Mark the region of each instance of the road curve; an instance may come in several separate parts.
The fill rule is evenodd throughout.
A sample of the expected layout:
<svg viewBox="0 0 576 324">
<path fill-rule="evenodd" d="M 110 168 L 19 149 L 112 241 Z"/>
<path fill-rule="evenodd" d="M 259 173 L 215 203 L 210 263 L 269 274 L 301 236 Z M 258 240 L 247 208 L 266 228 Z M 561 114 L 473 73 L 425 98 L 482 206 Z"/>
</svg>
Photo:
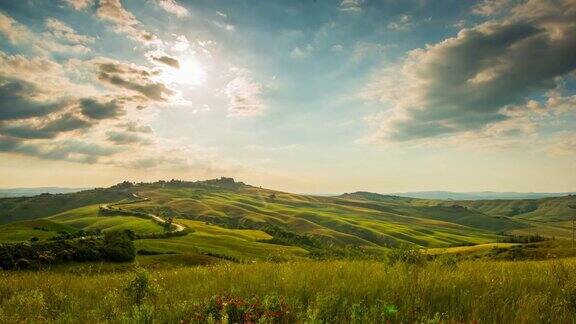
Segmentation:
<svg viewBox="0 0 576 324">
<path fill-rule="evenodd" d="M 111 204 L 104 204 L 100 206 L 100 208 L 109 212 L 121 212 L 129 214 L 132 214 L 136 216 L 146 216 L 150 218 L 156 222 L 164 225 L 168 222 L 163 218 L 157 215 L 149 213 L 135 212 L 119 208 L 112 207 L 118 205 L 124 205 L 131 204 L 143 201 L 147 201 L 151 199 L 146 197 L 141 197 L 133 193 L 133 197 L 139 199 L 134 201 L 126 202 Z M 171 225 L 175 228 L 171 230 L 170 229 L 169 233 L 177 233 L 186 230 L 186 226 L 172 222 Z"/>
</svg>

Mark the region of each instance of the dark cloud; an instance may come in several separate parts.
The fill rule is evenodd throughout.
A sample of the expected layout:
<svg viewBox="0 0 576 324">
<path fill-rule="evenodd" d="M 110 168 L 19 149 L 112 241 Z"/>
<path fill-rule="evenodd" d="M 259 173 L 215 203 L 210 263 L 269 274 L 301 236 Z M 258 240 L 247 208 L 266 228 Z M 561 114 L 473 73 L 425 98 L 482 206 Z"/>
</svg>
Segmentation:
<svg viewBox="0 0 576 324">
<path fill-rule="evenodd" d="M 399 69 L 379 76 L 373 86 L 371 94 L 394 105 L 393 114 L 383 123 L 382 136 L 399 141 L 418 139 L 453 133 L 478 130 L 486 126 L 510 118 L 502 111 L 505 106 L 523 104 L 528 96 L 542 93 L 555 87 L 557 78 L 567 75 L 576 69 L 576 3 L 572 0 L 554 2 L 555 6 L 549 7 L 550 1 L 532 1 L 528 4 L 515 7 L 509 16 L 499 21 L 492 21 L 459 32 L 457 37 L 447 39 L 423 49 L 412 51 Z"/>
<path fill-rule="evenodd" d="M 22 141 L 11 137 L 9 137 L 0 135 L 0 152 L 11 152 L 16 150 Z"/>
<path fill-rule="evenodd" d="M 97 101 L 99 100 L 92 98 L 83 98 L 85 99 L 80 99 L 79 103 L 81 110 L 82 114 L 90 118 L 95 119 L 107 119 L 114 118 L 121 115 L 125 114 L 125 110 L 122 105 L 119 104 L 118 100 L 114 99 L 106 102 Z"/>
<path fill-rule="evenodd" d="M 14 153 L 52 160 L 59 160 L 92 164 L 97 162 L 102 157 L 107 157 L 119 152 L 119 149 L 90 142 L 74 140 L 52 141 L 48 142 L 44 141 L 31 141 L 25 142 L 21 140 L 10 137 L 0 135 L 0 152 Z"/>
<path fill-rule="evenodd" d="M 152 53 L 147 56 L 153 61 L 158 62 L 172 67 L 177 69 L 181 67 L 180 66 L 179 60 L 175 58 L 165 54 Z"/>
<path fill-rule="evenodd" d="M 162 83 L 153 81 L 150 77 L 158 73 L 157 72 L 144 67 L 140 67 L 125 63 L 113 61 L 108 61 L 104 62 L 96 61 L 95 65 L 99 68 L 98 80 L 122 88 L 134 91 L 139 93 L 149 100 L 156 101 L 165 101 L 167 97 L 173 94 L 174 92 Z"/>
<path fill-rule="evenodd" d="M 106 133 L 108 141 L 118 145 L 133 144 L 141 144 L 145 145 L 151 143 L 149 139 L 142 137 L 135 133 L 131 132 L 110 131 Z"/>
<path fill-rule="evenodd" d="M 34 84 L 18 79 L 0 78 L 0 120 L 14 120 L 47 115 L 60 109 L 67 105 L 68 101 L 64 100 L 56 101 L 49 101 L 45 99 L 41 99 L 39 90 Z"/>
<path fill-rule="evenodd" d="M 92 126 L 92 124 L 76 117 L 70 114 L 66 114 L 56 119 L 43 123 L 37 123 L 35 124 L 28 121 L 15 123 L 5 123 L 0 124 L 0 134 L 23 139 L 47 139 L 54 138 L 61 133 L 82 129 L 86 129 Z"/>
<path fill-rule="evenodd" d="M 100 72 L 112 74 L 122 74 L 133 75 L 145 78 L 157 74 L 157 72 L 152 71 L 148 69 L 135 67 L 129 64 L 117 62 L 113 62 L 99 63 L 99 62 L 95 64 L 99 67 Z"/>
<path fill-rule="evenodd" d="M 17 138 L 26 139 L 43 139 L 54 138 L 57 134 L 57 132 L 47 131 L 41 128 L 37 128 L 32 126 L 26 125 L 5 125 L 7 126 L 2 125 L 0 128 L 0 133 L 6 135 Z"/>
<path fill-rule="evenodd" d="M 128 80 L 117 74 L 110 74 L 101 72 L 98 77 L 100 81 L 106 82 L 116 86 L 135 91 L 140 93 L 149 99 L 155 101 L 165 101 L 166 99 L 163 95 L 170 95 L 174 92 L 161 83 L 153 83 L 143 84 L 133 81 Z"/>
<path fill-rule="evenodd" d="M 131 132 L 142 133 L 152 133 L 153 131 L 151 127 L 147 125 L 139 125 L 135 122 L 132 121 L 127 123 L 119 125 L 119 126 L 127 131 Z"/>
<path fill-rule="evenodd" d="M 42 129 L 46 131 L 53 132 L 64 132 L 88 128 L 92 126 L 92 123 L 86 121 L 75 116 L 71 114 L 65 114 L 56 119 L 51 121 L 45 125 Z"/>
</svg>

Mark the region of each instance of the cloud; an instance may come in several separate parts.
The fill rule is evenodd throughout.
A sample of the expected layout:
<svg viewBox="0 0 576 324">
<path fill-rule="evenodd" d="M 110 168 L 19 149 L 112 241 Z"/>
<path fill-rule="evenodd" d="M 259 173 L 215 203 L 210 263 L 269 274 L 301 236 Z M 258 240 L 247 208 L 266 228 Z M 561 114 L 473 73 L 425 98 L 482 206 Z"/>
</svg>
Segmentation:
<svg viewBox="0 0 576 324">
<path fill-rule="evenodd" d="M 294 48 L 290 53 L 290 57 L 294 59 L 303 59 L 307 57 L 313 52 L 314 48 L 311 44 L 309 44 L 302 48 L 298 47 Z"/>
<path fill-rule="evenodd" d="M 410 15 L 403 15 L 396 21 L 390 22 L 387 26 L 387 28 L 396 31 L 404 31 L 410 29 L 414 24 Z"/>
<path fill-rule="evenodd" d="M 96 13 L 98 18 L 111 22 L 116 26 L 115 31 L 118 33 L 123 33 L 128 35 L 133 40 L 146 44 L 156 44 L 161 42 L 156 35 L 140 28 L 141 23 L 134 17 L 134 15 L 122 7 L 120 0 L 100 0 L 98 6 Z"/>
<path fill-rule="evenodd" d="M 29 82 L 17 79 L 4 78 L 0 78 L 0 101 L 2 104 L 0 111 L 0 121 L 22 119 L 46 115 L 61 109 L 70 103 L 69 101 L 64 99 L 56 100 L 45 100 L 37 86 Z"/>
<path fill-rule="evenodd" d="M 175 0 L 156 0 L 156 3 L 162 8 L 166 11 L 180 17 L 188 16 L 189 14 L 188 10 L 182 6 L 178 4 Z"/>
<path fill-rule="evenodd" d="M 83 35 L 78 34 L 75 30 L 61 21 L 54 18 L 48 18 L 45 23 L 47 31 L 55 37 L 66 40 L 72 43 L 79 44 L 94 43 L 94 38 L 89 36 Z"/>
<path fill-rule="evenodd" d="M 164 64 L 177 69 L 180 68 L 180 64 L 178 59 L 174 57 L 168 55 L 161 51 L 151 51 L 146 53 L 146 57 L 153 62 L 156 62 Z"/>
<path fill-rule="evenodd" d="M 178 35 L 176 39 L 173 46 L 172 45 L 172 50 L 179 52 L 181 52 L 186 51 L 189 47 L 190 45 L 188 40 L 185 35 Z"/>
<path fill-rule="evenodd" d="M 139 135 L 137 133 L 129 132 L 111 131 L 106 132 L 107 140 L 117 145 L 138 144 L 143 145 L 147 145 L 151 143 L 150 139 Z"/>
<path fill-rule="evenodd" d="M 129 122 L 122 124 L 119 125 L 119 127 L 129 132 L 140 133 L 148 134 L 153 132 L 152 128 L 150 126 L 146 125 L 140 125 L 133 121 L 129 121 Z"/>
<path fill-rule="evenodd" d="M 94 164 L 98 162 L 101 157 L 107 157 L 119 152 L 119 149 L 113 147 L 101 145 L 93 142 L 68 139 L 64 140 L 40 140 L 23 142 L 23 141 L 15 138 L 0 135 L 0 152 L 15 153 L 51 160 L 61 160 L 74 162 Z"/>
<path fill-rule="evenodd" d="M 487 16 L 493 15 L 498 13 L 502 11 L 510 6 L 511 2 L 510 0 L 484 0 L 476 4 L 473 8 L 473 13 L 478 15 Z"/>
<path fill-rule="evenodd" d="M 95 0 L 65 0 L 65 1 L 68 5 L 76 10 L 83 10 L 93 5 L 94 1 Z"/>
<path fill-rule="evenodd" d="M 344 48 L 341 44 L 336 44 L 332 46 L 331 49 L 332 52 L 337 52 L 335 53 L 341 52 L 345 49 Z"/>
<path fill-rule="evenodd" d="M 24 26 L 15 21 L 14 19 L 0 12 L 0 32 L 7 38 L 9 42 L 13 44 L 17 44 L 26 41 L 30 36 L 30 31 Z"/>
<path fill-rule="evenodd" d="M 510 118 L 504 111 L 506 106 L 525 104 L 527 96 L 544 92 L 555 87 L 558 79 L 576 70 L 576 58 L 573 54 L 576 47 L 576 11 L 568 9 L 575 7 L 573 0 L 565 0 L 552 7 L 548 1 L 534 1 L 512 8 L 513 14 L 501 20 L 491 21 L 460 31 L 457 36 L 411 52 L 399 66 L 379 71 L 363 93 L 364 98 L 377 99 L 393 107 L 380 122 L 377 137 L 384 140 L 401 141 L 415 140 L 470 131 L 477 131 L 494 123 L 499 123 Z"/>
<path fill-rule="evenodd" d="M 233 31 L 235 30 L 235 26 L 231 24 L 219 22 L 217 21 L 213 21 L 214 25 L 218 27 L 227 31 Z"/>
<path fill-rule="evenodd" d="M 86 129 L 92 126 L 92 124 L 69 113 L 68 113 L 51 120 L 32 121 L 28 120 L 9 123 L 0 123 L 0 134 L 23 139 L 49 139 L 54 138 L 62 133 L 73 131 Z"/>
<path fill-rule="evenodd" d="M 149 100 L 154 101 L 166 101 L 168 97 L 174 94 L 174 91 L 169 88 L 164 84 L 153 80 L 152 77 L 158 74 L 158 72 L 139 65 L 102 58 L 98 58 L 91 61 L 98 69 L 98 80 L 106 84 L 136 92 L 142 95 Z"/>
<path fill-rule="evenodd" d="M 357 13 L 361 11 L 362 11 L 362 6 L 364 2 L 363 0 L 344 0 L 339 4 L 339 9 L 346 12 Z"/>
<path fill-rule="evenodd" d="M 20 46 L 30 46 L 37 52 L 44 54 L 50 54 L 54 52 L 66 52 L 85 53 L 90 51 L 89 48 L 81 44 L 62 44 L 57 40 L 55 35 L 49 32 L 41 34 L 38 34 L 31 31 L 25 26 L 19 23 L 11 17 L 0 12 L 0 35 L 2 35 L 12 44 Z"/>
<path fill-rule="evenodd" d="M 228 111 L 231 116 L 235 116 L 246 117 L 260 115 L 265 108 L 265 106 L 262 100 L 262 85 L 259 83 L 253 80 L 249 71 L 245 69 L 235 69 L 236 76 L 227 84 L 225 91 L 229 101 L 229 107 Z"/>
<path fill-rule="evenodd" d="M 121 115 L 125 114 L 125 110 L 118 99 L 114 99 L 107 102 L 101 102 L 93 98 L 84 98 L 79 101 L 79 105 L 81 109 L 82 114 L 87 117 L 94 119 L 108 119 L 117 117 Z"/>
</svg>

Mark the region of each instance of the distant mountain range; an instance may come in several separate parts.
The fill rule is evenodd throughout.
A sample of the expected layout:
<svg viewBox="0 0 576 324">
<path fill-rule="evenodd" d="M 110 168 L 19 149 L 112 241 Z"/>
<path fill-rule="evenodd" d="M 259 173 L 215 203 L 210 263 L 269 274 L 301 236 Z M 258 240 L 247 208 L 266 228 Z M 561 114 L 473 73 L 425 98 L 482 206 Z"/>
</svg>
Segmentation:
<svg viewBox="0 0 576 324">
<path fill-rule="evenodd" d="M 439 191 L 418 191 L 420 192 L 415 192 L 393 193 L 393 195 L 415 198 L 426 199 L 458 200 L 481 200 L 504 199 L 537 199 L 551 197 L 556 197 L 572 195 L 576 194 L 576 192 L 543 193 L 529 192 L 525 193 L 519 192 L 495 192 L 491 191 L 475 192 L 461 192 Z"/>
<path fill-rule="evenodd" d="M 404 197 L 427 199 L 454 200 L 481 200 L 504 199 L 537 199 L 551 197 L 558 197 L 572 195 L 576 195 L 576 192 L 558 192 L 552 193 L 530 192 L 496 192 L 492 191 L 472 192 L 431 191 L 418 191 L 414 192 L 389 193 L 388 195 L 392 195 Z M 45 193 L 53 194 L 66 193 L 72 193 L 93 188 L 79 188 L 57 187 L 37 187 L 33 188 L 0 188 L 0 198 L 7 197 L 30 197 Z M 335 194 L 315 194 L 319 196 L 338 196 Z"/>
<path fill-rule="evenodd" d="M 45 193 L 53 194 L 64 193 L 72 193 L 88 189 L 90 188 L 76 188 L 54 187 L 37 187 L 35 188 L 0 188 L 0 197 L 29 197 L 34 196 Z"/>
</svg>

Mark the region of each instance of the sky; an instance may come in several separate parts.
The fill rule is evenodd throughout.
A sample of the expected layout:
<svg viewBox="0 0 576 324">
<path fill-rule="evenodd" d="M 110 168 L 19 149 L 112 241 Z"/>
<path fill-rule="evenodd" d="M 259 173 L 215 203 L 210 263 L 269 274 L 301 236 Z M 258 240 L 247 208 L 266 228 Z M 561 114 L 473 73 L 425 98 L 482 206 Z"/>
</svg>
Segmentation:
<svg viewBox="0 0 576 324">
<path fill-rule="evenodd" d="M 576 190 L 576 0 L 487 0 L 483 1 L 381 0 L 270 0 L 266 1 L 230 0 L 0 0 L 0 187 L 68 186 L 73 187 L 106 186 L 123 181 L 153 181 L 163 179 L 197 180 L 227 176 L 258 186 L 300 193 L 337 193 L 363 190 L 387 193 L 422 190 L 555 192 Z"/>
</svg>

